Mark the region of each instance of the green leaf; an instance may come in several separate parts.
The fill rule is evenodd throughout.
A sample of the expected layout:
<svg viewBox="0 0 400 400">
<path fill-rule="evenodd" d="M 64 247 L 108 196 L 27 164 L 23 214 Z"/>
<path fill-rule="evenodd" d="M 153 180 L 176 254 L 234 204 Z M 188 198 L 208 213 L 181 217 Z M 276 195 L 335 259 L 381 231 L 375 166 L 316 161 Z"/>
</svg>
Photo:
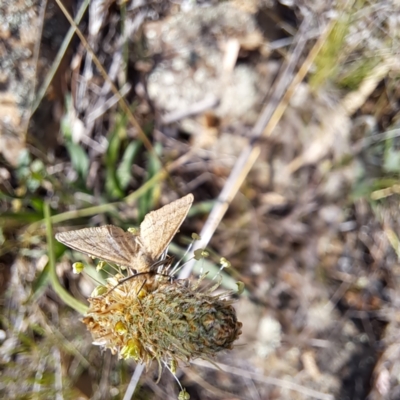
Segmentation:
<svg viewBox="0 0 400 400">
<path fill-rule="evenodd" d="M 32 198 L 31 200 L 31 204 L 32 206 L 38 213 L 43 214 L 43 210 L 44 204 L 43 199 L 39 198 Z"/>
<path fill-rule="evenodd" d="M 42 215 L 32 212 L 20 212 L 14 213 L 10 212 L 6 212 L 1 214 L 0 221 L 0 225 L 4 225 L 7 221 L 15 221 L 25 223 L 30 223 L 38 221 L 42 219 Z"/>
<path fill-rule="evenodd" d="M 60 127 L 63 134 L 66 139 L 67 143 L 72 141 L 72 132 L 71 121 L 70 112 L 71 114 L 73 108 L 72 103 L 72 97 L 68 94 L 65 98 L 65 103 L 66 111 L 61 120 L 61 123 Z"/>
<path fill-rule="evenodd" d="M 32 294 L 30 298 L 30 301 L 38 298 L 43 294 L 47 287 L 49 282 L 49 275 L 50 269 L 49 264 L 46 264 L 45 268 L 43 269 L 39 275 L 34 281 L 32 285 Z"/>
<path fill-rule="evenodd" d="M 153 208 L 157 200 L 160 196 L 161 190 L 161 186 L 159 182 L 158 182 L 141 197 L 139 201 L 139 220 L 142 221 L 147 213 Z M 146 180 L 148 181 L 160 171 L 162 166 L 159 159 L 156 155 L 160 155 L 162 151 L 162 147 L 161 143 L 155 143 L 154 148 L 155 154 L 151 153 L 148 153 L 148 158 L 147 173 Z"/>
<path fill-rule="evenodd" d="M 120 115 L 119 115 L 116 123 L 115 128 L 111 134 L 109 141 L 109 145 L 107 151 L 105 159 L 106 169 L 106 190 L 109 195 L 113 198 L 122 198 L 124 194 L 119 185 L 116 172 L 118 163 L 122 139 L 126 137 L 126 118 Z"/>
<path fill-rule="evenodd" d="M 132 169 L 132 165 L 141 147 L 142 143 L 136 140 L 129 143 L 129 144 L 125 151 L 120 164 L 116 172 L 116 176 L 119 184 L 119 187 L 124 190 L 126 189 L 130 181 L 132 175 L 131 173 Z"/>
<path fill-rule="evenodd" d="M 199 202 L 192 206 L 188 214 L 189 216 L 193 216 L 204 215 L 210 213 L 215 204 L 216 200 L 209 200 L 207 201 Z"/>
<path fill-rule="evenodd" d="M 72 164 L 75 170 L 82 178 L 86 178 L 89 170 L 89 159 L 87 154 L 83 148 L 78 144 L 71 142 L 66 142 L 66 146 L 71 159 Z"/>
</svg>

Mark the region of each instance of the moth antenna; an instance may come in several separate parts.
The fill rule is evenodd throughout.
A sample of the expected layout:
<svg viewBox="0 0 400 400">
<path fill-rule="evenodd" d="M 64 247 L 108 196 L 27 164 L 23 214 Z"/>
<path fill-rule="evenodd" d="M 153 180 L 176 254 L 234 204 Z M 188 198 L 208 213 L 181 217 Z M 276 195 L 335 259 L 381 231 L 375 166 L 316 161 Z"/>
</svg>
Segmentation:
<svg viewBox="0 0 400 400">
<path fill-rule="evenodd" d="M 105 297 L 108 295 L 118 287 L 124 283 L 136 277 L 143 275 L 149 274 L 153 274 L 154 273 L 155 275 L 162 276 L 167 278 L 171 278 L 172 277 L 168 274 L 164 274 L 156 272 L 149 270 L 150 271 L 139 272 L 134 275 L 130 275 L 119 280 L 117 284 L 105 293 L 98 297 Z M 138 293 L 143 289 L 143 287 L 147 280 L 145 280 L 145 281 L 140 289 Z"/>
<path fill-rule="evenodd" d="M 145 279 L 142 284 L 140 288 L 137 292 L 136 294 L 139 299 L 139 295 L 140 293 L 147 281 L 147 279 Z"/>
</svg>

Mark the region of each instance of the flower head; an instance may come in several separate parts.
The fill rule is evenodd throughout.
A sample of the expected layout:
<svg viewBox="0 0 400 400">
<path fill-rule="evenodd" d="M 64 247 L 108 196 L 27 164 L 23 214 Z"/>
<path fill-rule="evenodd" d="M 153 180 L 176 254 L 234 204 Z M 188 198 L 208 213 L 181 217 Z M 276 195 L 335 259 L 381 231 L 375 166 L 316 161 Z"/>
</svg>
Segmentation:
<svg viewBox="0 0 400 400">
<path fill-rule="evenodd" d="M 154 358 L 160 364 L 181 361 L 187 362 L 195 358 L 209 359 L 218 351 L 232 348 L 233 343 L 241 333 L 241 323 L 237 321 L 235 310 L 232 306 L 232 301 L 226 298 L 226 294 L 214 294 L 215 286 L 209 290 L 200 289 L 201 278 L 193 282 L 188 279 L 170 281 L 169 277 L 143 274 L 118 285 L 117 277 L 109 280 L 106 295 L 89 298 L 90 306 L 84 321 L 93 336 L 95 343 L 103 345 L 121 358 L 132 358 L 148 366 Z"/>
</svg>

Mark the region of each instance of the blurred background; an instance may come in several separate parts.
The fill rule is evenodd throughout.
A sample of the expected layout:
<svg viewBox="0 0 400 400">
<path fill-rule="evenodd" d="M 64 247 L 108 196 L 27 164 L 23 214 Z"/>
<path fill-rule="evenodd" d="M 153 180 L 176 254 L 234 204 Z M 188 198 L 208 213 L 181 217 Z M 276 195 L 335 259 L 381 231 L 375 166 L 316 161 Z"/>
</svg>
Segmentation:
<svg viewBox="0 0 400 400">
<path fill-rule="evenodd" d="M 228 259 L 233 267 L 222 271 L 222 291 L 236 281 L 245 283 L 245 292 L 236 298 L 235 308 L 244 328 L 233 350 L 216 355 L 214 360 L 220 367 L 198 360 L 178 367 L 177 376 L 193 399 L 308 399 L 371 400 L 400 398 L 400 269 L 399 182 L 400 164 L 400 3 L 395 0 L 374 1 L 248 0 L 91 0 L 20 0 L 0 4 L 0 397 L 7 399 L 176 399 L 180 388 L 167 370 L 157 385 L 158 363 L 142 374 L 132 398 L 127 389 L 137 364 L 121 360 L 93 344 L 78 308 L 64 299 L 63 288 L 84 305 L 95 284 L 87 275 L 73 275 L 72 262 L 91 263 L 87 257 L 54 242 L 54 232 L 112 223 L 125 229 L 139 225 L 147 213 L 192 192 L 196 201 L 169 251 L 179 258 L 196 231 L 212 254 Z"/>
</svg>

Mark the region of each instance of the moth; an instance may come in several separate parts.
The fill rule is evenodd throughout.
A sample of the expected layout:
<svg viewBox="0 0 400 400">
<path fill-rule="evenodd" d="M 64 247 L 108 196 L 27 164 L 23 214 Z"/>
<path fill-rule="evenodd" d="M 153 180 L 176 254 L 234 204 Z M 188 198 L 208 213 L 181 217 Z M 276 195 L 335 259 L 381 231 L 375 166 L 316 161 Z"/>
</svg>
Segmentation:
<svg viewBox="0 0 400 400">
<path fill-rule="evenodd" d="M 91 256 L 129 269 L 138 274 L 147 272 L 158 262 L 182 224 L 193 202 L 193 195 L 189 194 L 161 208 L 146 215 L 138 230 L 133 233 L 112 225 L 101 226 L 57 233 L 55 237 L 60 242 L 73 249 Z"/>
</svg>

